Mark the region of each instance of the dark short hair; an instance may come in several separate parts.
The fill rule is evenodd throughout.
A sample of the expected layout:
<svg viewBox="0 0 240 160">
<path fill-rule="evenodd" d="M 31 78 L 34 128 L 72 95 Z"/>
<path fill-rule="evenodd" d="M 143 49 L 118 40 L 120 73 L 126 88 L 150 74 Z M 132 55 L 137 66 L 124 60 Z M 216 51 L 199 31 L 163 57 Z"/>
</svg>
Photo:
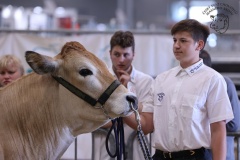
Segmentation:
<svg viewBox="0 0 240 160">
<path fill-rule="evenodd" d="M 205 41 L 204 42 L 204 46 L 206 43 L 206 41 L 210 33 L 209 28 L 209 27 L 203 24 L 202 24 L 196 20 L 192 19 L 186 19 L 177 23 L 172 27 L 171 32 L 172 35 L 176 34 L 177 32 L 181 32 L 185 31 L 190 33 L 192 37 L 195 42 L 201 40 Z"/>
<path fill-rule="evenodd" d="M 208 66 L 211 67 L 212 67 L 212 63 L 210 54 L 205 50 L 202 50 L 199 55 L 199 57 L 203 59 L 203 63 Z"/>
<path fill-rule="evenodd" d="M 118 45 L 122 47 L 123 48 L 132 47 L 133 53 L 135 50 L 135 44 L 134 37 L 132 33 L 133 32 L 127 31 L 117 31 L 117 33 L 116 31 L 112 37 L 111 36 L 110 45 L 110 49 L 111 51 L 113 47 Z"/>
</svg>

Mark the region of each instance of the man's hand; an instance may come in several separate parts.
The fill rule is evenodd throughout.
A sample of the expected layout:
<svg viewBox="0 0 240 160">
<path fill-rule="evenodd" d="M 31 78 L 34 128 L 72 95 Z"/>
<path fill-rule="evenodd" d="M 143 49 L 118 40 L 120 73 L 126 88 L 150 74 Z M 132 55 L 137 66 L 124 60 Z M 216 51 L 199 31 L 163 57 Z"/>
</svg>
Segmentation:
<svg viewBox="0 0 240 160">
<path fill-rule="evenodd" d="M 131 78 L 130 76 L 126 71 L 122 70 L 117 70 L 117 72 L 118 78 L 122 85 L 123 84 L 127 89 L 127 85 Z"/>
</svg>

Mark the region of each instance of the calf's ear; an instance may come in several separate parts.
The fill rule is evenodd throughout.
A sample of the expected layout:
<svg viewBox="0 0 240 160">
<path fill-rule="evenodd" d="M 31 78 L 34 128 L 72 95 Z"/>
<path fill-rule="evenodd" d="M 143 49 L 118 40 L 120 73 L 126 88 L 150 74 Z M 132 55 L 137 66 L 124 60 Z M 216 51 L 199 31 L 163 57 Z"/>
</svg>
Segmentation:
<svg viewBox="0 0 240 160">
<path fill-rule="evenodd" d="M 25 54 L 26 61 L 33 70 L 34 71 L 38 74 L 42 74 L 53 73 L 56 69 L 58 65 L 58 63 L 51 57 L 44 55 L 42 55 L 33 51 L 26 51 Z"/>
</svg>

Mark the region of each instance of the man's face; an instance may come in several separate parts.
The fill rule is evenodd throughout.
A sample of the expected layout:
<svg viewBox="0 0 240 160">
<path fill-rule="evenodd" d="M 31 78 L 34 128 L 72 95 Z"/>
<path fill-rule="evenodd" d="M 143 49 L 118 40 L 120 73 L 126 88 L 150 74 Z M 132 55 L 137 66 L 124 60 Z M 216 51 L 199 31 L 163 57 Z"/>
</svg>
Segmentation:
<svg viewBox="0 0 240 160">
<path fill-rule="evenodd" d="M 20 68 L 17 65 L 10 63 L 7 67 L 2 69 L 1 71 L 0 69 L 0 86 L 4 86 L 21 77 L 22 75 Z"/>
<path fill-rule="evenodd" d="M 173 46 L 173 50 L 175 57 L 180 63 L 183 68 L 187 67 L 195 63 L 199 60 L 199 52 L 201 48 L 201 45 L 199 45 L 199 42 L 195 42 L 192 37 L 190 33 L 186 32 L 177 32 L 177 33 L 173 35 L 173 42 L 174 40 Z"/>
<path fill-rule="evenodd" d="M 110 57 L 112 62 L 112 66 L 114 71 L 121 70 L 128 71 L 131 66 L 134 56 L 134 54 L 132 50 L 132 47 L 123 48 L 117 45 L 118 46 L 114 46 L 110 52 Z"/>
</svg>

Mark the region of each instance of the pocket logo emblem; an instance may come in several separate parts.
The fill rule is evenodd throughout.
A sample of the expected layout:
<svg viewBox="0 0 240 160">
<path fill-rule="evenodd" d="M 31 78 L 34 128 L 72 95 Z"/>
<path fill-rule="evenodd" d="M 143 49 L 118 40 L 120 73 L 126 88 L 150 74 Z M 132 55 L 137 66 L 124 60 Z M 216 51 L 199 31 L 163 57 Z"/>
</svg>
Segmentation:
<svg viewBox="0 0 240 160">
<path fill-rule="evenodd" d="M 158 99 L 160 102 L 164 99 L 162 98 L 166 95 L 162 92 L 157 94 L 158 95 Z"/>
</svg>

